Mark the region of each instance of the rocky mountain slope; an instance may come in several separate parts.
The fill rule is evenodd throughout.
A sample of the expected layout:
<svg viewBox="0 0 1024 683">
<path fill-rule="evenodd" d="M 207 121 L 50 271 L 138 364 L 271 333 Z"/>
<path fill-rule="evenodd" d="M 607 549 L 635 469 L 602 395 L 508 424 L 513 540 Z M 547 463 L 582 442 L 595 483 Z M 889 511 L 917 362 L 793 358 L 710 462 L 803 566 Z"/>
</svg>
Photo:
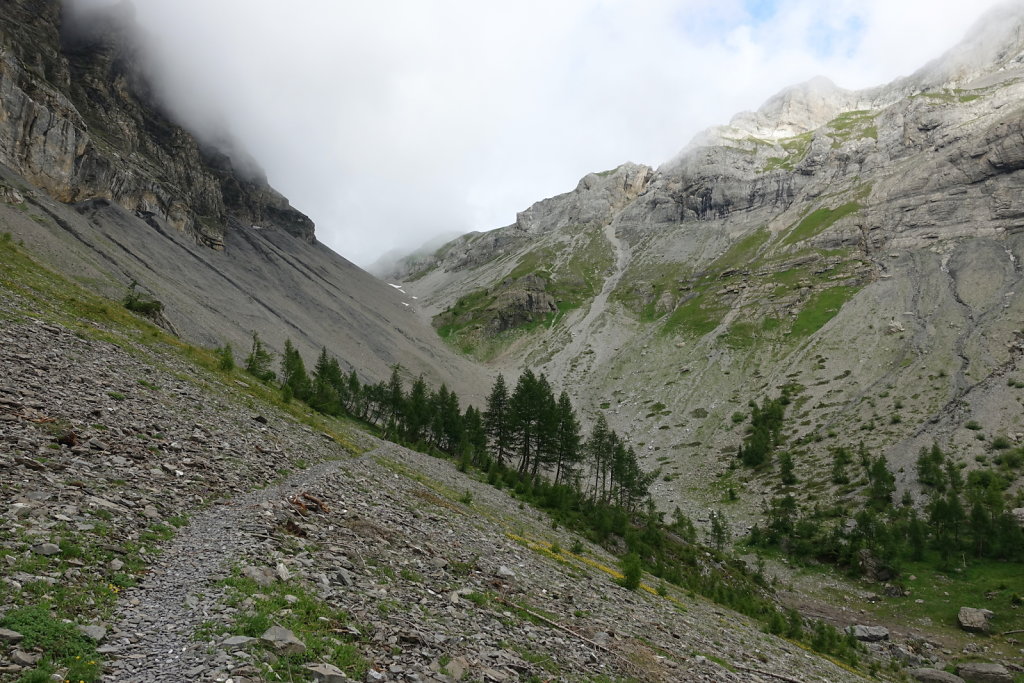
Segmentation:
<svg viewBox="0 0 1024 683">
<path fill-rule="evenodd" d="M 237 355 L 247 353 L 253 330 L 275 351 L 290 337 L 310 362 L 324 345 L 368 380 L 383 379 L 395 363 L 474 396 L 487 378 L 439 343 L 432 331 L 409 314 L 409 299 L 315 241 L 313 222 L 270 187 L 255 162 L 233 147 L 199 140 L 168 117 L 147 81 L 128 4 L 75 21 L 57 0 L 16 0 L 5 3 L 0 19 L 0 225 L 60 269 L 107 296 L 120 299 L 135 280 L 143 293 L 162 302 L 171 328 L 193 342 L 209 347 L 232 342 Z"/>
<path fill-rule="evenodd" d="M 870 452 L 885 453 L 901 487 L 914 495 L 913 460 L 921 446 L 939 442 L 969 468 L 991 457 L 990 444 L 997 435 L 1019 444 L 1024 432 L 1020 409 L 1024 384 L 1021 279 L 1024 165 L 1024 6 L 1012 2 L 981 20 L 959 46 L 913 75 L 884 86 L 855 93 L 821 78 L 783 91 L 759 108 L 698 136 L 678 156 L 656 169 L 631 164 L 583 178 L 574 191 L 532 205 L 509 227 L 464 236 L 396 271 L 443 337 L 460 350 L 514 375 L 523 364 L 541 370 L 593 411 L 604 410 L 611 424 L 665 473 L 655 490 L 666 510 L 681 505 L 702 514 L 730 486 L 739 487 L 740 508 L 759 509 L 768 499 L 769 483 L 730 470 L 749 413 L 748 402 L 792 390 L 786 433 L 800 478 L 820 483 L 830 448 L 863 442 Z"/>
<path fill-rule="evenodd" d="M 15 680 L 37 668 L 74 680 L 147 681 L 363 680 L 368 681 L 544 680 L 669 681 L 853 681 L 861 676 L 766 632 L 746 617 L 645 577 L 649 590 L 629 591 L 615 583 L 617 558 L 523 506 L 511 495 L 457 470 L 454 464 L 380 441 L 345 422 L 312 415 L 242 375 L 196 365 L 197 353 L 123 312 L 100 307 L 96 298 L 27 262 L 22 251 L 0 243 L 0 282 L 0 495 L 5 509 L 0 529 L 0 681 Z"/>
</svg>

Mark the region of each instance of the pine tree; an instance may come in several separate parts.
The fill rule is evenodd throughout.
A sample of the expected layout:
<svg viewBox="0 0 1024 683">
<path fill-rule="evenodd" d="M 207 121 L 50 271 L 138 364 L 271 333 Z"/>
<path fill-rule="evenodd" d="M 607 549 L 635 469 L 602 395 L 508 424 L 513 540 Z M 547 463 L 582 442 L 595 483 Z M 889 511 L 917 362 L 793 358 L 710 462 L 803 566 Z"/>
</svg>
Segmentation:
<svg viewBox="0 0 1024 683">
<path fill-rule="evenodd" d="M 520 376 L 515 389 L 509 401 L 511 420 L 515 443 L 519 450 L 520 458 L 518 469 L 521 474 L 529 472 L 535 454 L 534 450 L 536 445 L 538 422 L 538 382 L 536 377 L 530 369 L 526 369 Z"/>
<path fill-rule="evenodd" d="M 779 467 L 781 483 L 787 486 L 795 484 L 798 480 L 795 474 L 794 464 L 792 454 L 787 451 L 779 454 Z"/>
<path fill-rule="evenodd" d="M 275 380 L 276 376 L 273 370 L 270 369 L 272 361 L 272 355 L 266 349 L 255 330 L 252 334 L 252 344 L 250 354 L 246 357 L 245 368 L 246 372 L 260 380 L 266 382 L 271 382 Z"/>
<path fill-rule="evenodd" d="M 479 410 L 471 405 L 466 408 L 462 421 L 463 431 L 464 455 L 475 465 L 482 465 L 486 457 L 487 437 L 482 416 Z"/>
<path fill-rule="evenodd" d="M 508 392 L 503 375 L 499 374 L 487 399 L 487 404 L 484 416 L 485 429 L 495 456 L 499 464 L 504 464 L 513 447 L 513 435 Z"/>
<path fill-rule="evenodd" d="M 287 338 L 281 361 L 282 389 L 288 396 L 292 396 L 303 401 L 308 401 L 311 393 L 311 383 L 301 356 L 292 344 L 291 340 Z"/>
<path fill-rule="evenodd" d="M 338 387 L 343 386 L 343 379 L 339 365 L 336 359 L 328 355 L 326 348 L 323 348 L 317 360 L 313 373 L 311 395 L 309 401 L 313 408 L 323 413 L 331 415 L 339 415 L 342 411 L 342 402 Z"/>
<path fill-rule="evenodd" d="M 424 431 L 428 426 L 431 418 L 430 407 L 430 399 L 426 383 L 422 375 L 412 384 L 406 404 L 405 421 L 405 439 L 410 443 L 415 444 L 421 441 L 425 436 Z"/>
<path fill-rule="evenodd" d="M 575 467 L 582 459 L 580 426 L 568 394 L 563 390 L 559 397 L 557 405 L 557 426 L 555 442 L 555 484 L 573 482 Z"/>
</svg>

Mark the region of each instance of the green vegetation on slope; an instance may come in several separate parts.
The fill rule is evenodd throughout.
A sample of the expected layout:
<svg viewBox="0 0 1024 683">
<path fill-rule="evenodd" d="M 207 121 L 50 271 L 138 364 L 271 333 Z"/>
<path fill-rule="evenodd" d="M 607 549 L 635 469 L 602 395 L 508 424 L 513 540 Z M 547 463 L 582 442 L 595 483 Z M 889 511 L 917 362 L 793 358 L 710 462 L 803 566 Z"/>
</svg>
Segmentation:
<svg viewBox="0 0 1024 683">
<path fill-rule="evenodd" d="M 557 253 L 552 247 L 537 248 L 526 253 L 508 275 L 489 286 L 466 294 L 447 310 L 435 316 L 434 323 L 440 336 L 462 352 L 485 359 L 499 352 L 516 337 L 553 324 L 560 315 L 585 305 L 600 292 L 613 259 L 610 245 L 600 229 L 578 229 L 572 245 Z M 537 312 L 512 308 L 502 295 L 514 291 L 522 287 L 551 296 L 558 311 Z M 540 290 L 534 289 L 539 281 Z"/>
<path fill-rule="evenodd" d="M 854 296 L 861 288 L 853 286 L 836 286 L 815 293 L 808 301 L 798 314 L 792 325 L 791 332 L 794 336 L 810 336 L 819 330 L 830 320 L 837 315 L 842 306 Z"/>
<path fill-rule="evenodd" d="M 797 165 L 805 158 L 810 148 L 814 135 L 812 131 L 797 136 L 779 141 L 779 145 L 787 154 L 783 157 L 770 157 L 761 170 L 767 172 L 778 170 L 793 171 Z"/>
<path fill-rule="evenodd" d="M 833 138 L 832 149 L 840 148 L 843 143 L 853 140 L 864 139 L 868 138 L 877 140 L 878 133 L 874 121 L 878 114 L 865 110 L 857 110 L 843 113 L 827 124 L 828 133 Z"/>
<path fill-rule="evenodd" d="M 821 233 L 843 217 L 857 213 L 862 207 L 859 202 L 853 201 L 843 204 L 835 209 L 821 208 L 812 212 L 802 219 L 798 225 L 783 239 L 782 244 L 787 245 L 811 238 Z"/>
</svg>

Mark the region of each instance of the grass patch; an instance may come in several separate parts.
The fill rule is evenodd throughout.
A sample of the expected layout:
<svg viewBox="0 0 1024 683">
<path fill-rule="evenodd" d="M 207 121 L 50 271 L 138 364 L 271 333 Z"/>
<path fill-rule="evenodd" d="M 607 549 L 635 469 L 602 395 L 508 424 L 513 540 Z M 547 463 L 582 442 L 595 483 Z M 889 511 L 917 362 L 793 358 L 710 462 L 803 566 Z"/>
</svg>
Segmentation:
<svg viewBox="0 0 1024 683">
<path fill-rule="evenodd" d="M 782 157 L 770 157 L 762 168 L 762 172 L 769 172 L 775 170 L 793 171 L 797 165 L 805 158 L 813 140 L 813 132 L 808 132 L 797 136 L 779 141 L 779 145 L 785 151 L 786 155 Z"/>
<path fill-rule="evenodd" d="M 296 581 L 278 582 L 264 588 L 237 573 L 221 582 L 227 587 L 227 605 L 238 609 L 230 628 L 232 634 L 258 638 L 271 626 L 279 625 L 293 632 L 307 647 L 304 653 L 277 656 L 276 660 L 262 665 L 270 680 L 307 680 L 308 674 L 303 665 L 312 661 L 328 661 L 343 670 L 350 677 L 361 681 L 369 665 L 350 636 L 343 636 L 351 622 L 345 612 L 334 608 L 319 599 L 315 593 Z M 251 602 L 251 608 L 242 604 Z"/>
<path fill-rule="evenodd" d="M 807 215 L 784 239 L 782 245 L 794 244 L 800 241 L 808 239 L 821 233 L 842 218 L 857 213 L 862 207 L 859 202 L 854 201 L 842 205 L 834 209 L 820 208 Z"/>
<path fill-rule="evenodd" d="M 934 569 L 935 562 L 926 560 L 921 562 L 906 562 L 902 568 L 903 576 L 917 575 L 916 581 L 905 581 L 904 586 L 912 592 L 910 596 L 887 599 L 868 609 L 908 624 L 929 622 L 957 634 L 961 633 L 957 623 L 959 607 L 968 606 L 991 609 L 996 615 L 991 622 L 992 633 L 999 633 L 1010 630 L 1024 629 L 1024 611 L 1013 603 L 1014 596 L 1024 594 L 1021 584 L 1020 567 L 1019 563 L 972 559 L 969 565 L 947 573 Z"/>
<path fill-rule="evenodd" d="M 36 680 L 45 681 L 58 669 L 67 669 L 64 680 L 92 682 L 100 679 L 102 668 L 102 659 L 96 650 L 96 643 L 78 631 L 75 625 L 56 618 L 51 611 L 51 605 L 46 602 L 14 608 L 0 620 L 0 626 L 20 633 L 25 637 L 18 647 L 30 651 L 34 648 L 40 648 L 44 657 L 33 670 L 24 673 L 21 680 L 26 681 Z"/>
<path fill-rule="evenodd" d="M 815 333 L 836 315 L 845 303 L 851 299 L 860 289 L 852 286 L 837 286 L 819 292 L 813 295 L 798 315 L 791 328 L 791 335 L 796 336 L 808 336 Z"/>
<path fill-rule="evenodd" d="M 869 138 L 877 140 L 877 127 L 873 124 L 877 115 L 867 110 L 858 110 L 843 113 L 826 125 L 833 140 L 832 149 L 838 148 L 846 141 Z"/>
<path fill-rule="evenodd" d="M 674 311 L 668 316 L 661 330 L 662 334 L 683 333 L 698 336 L 702 336 L 709 333 L 717 327 L 726 311 L 726 307 L 721 303 L 714 301 L 709 291 L 704 289 Z"/>
</svg>

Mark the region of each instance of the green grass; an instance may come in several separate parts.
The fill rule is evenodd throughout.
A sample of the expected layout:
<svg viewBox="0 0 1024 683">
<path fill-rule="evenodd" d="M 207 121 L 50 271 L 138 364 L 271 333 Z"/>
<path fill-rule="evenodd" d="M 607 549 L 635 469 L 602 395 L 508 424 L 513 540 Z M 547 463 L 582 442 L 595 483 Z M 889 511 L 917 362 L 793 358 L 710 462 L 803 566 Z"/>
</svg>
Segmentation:
<svg viewBox="0 0 1024 683">
<path fill-rule="evenodd" d="M 731 348 L 736 349 L 740 349 L 749 348 L 755 345 L 758 337 L 759 326 L 752 322 L 738 322 L 731 325 L 724 334 L 720 337 L 720 341 Z"/>
<path fill-rule="evenodd" d="M 905 563 L 902 568 L 903 577 L 916 576 L 914 581 L 904 580 L 903 585 L 912 592 L 910 596 L 886 599 L 871 609 L 880 614 L 907 624 L 930 623 L 950 632 L 961 633 L 957 624 L 957 614 L 961 606 L 991 609 L 995 614 L 991 624 L 993 634 L 1024 628 L 1024 610 L 1011 604 L 1014 593 L 1024 597 L 1024 586 L 1021 581 L 1020 564 L 971 559 L 966 567 L 957 567 L 958 571 L 943 572 L 934 569 L 935 562 Z"/>
<path fill-rule="evenodd" d="M 750 265 L 755 258 L 759 250 L 769 241 L 771 234 L 764 226 L 735 242 L 721 257 L 712 264 L 711 270 L 725 271 Z"/>
<path fill-rule="evenodd" d="M 251 580 L 236 573 L 222 582 L 227 588 L 227 605 L 238 609 L 230 626 L 231 634 L 259 638 L 270 626 L 279 625 L 293 632 L 307 647 L 304 653 L 278 656 L 275 660 L 264 665 L 270 680 L 307 680 L 308 674 L 303 665 L 311 661 L 328 661 L 343 670 L 350 677 L 361 681 L 369 665 L 349 636 L 340 635 L 351 622 L 347 614 L 319 599 L 315 592 L 297 581 L 277 582 L 268 587 L 262 587 Z M 251 607 L 244 607 L 247 600 L 251 602 Z M 207 626 L 204 633 L 214 630 Z"/>
<path fill-rule="evenodd" d="M 797 165 L 805 158 L 813 140 L 813 132 L 809 132 L 790 138 L 782 140 L 778 143 L 787 154 L 783 157 L 772 157 L 767 160 L 761 172 L 769 172 L 775 170 L 793 171 Z"/>
<path fill-rule="evenodd" d="M 784 239 L 782 245 L 794 244 L 800 241 L 808 239 L 821 233 L 842 218 L 857 213 L 862 207 L 859 202 L 854 201 L 842 205 L 834 209 L 820 208 L 807 215 Z"/>
<path fill-rule="evenodd" d="M 67 668 L 64 680 L 83 681 L 89 683 L 100 680 L 102 668 L 102 658 L 96 650 L 96 644 L 78 631 L 74 623 L 68 623 L 52 615 L 50 602 L 40 602 L 35 604 L 18 607 L 7 613 L 0 621 L 0 626 L 21 633 L 25 638 L 18 644 L 21 649 L 30 651 L 36 647 L 43 652 L 43 658 L 35 668 L 22 674 L 21 681 L 46 680 L 58 669 Z"/>
<path fill-rule="evenodd" d="M 866 138 L 877 139 L 877 128 L 874 124 L 877 114 L 866 110 L 844 112 L 826 125 L 833 140 L 832 147 L 837 148 L 847 141 Z"/>
<path fill-rule="evenodd" d="M 726 311 L 726 307 L 722 304 L 714 301 L 709 291 L 703 290 L 679 307 L 668 316 L 661 330 L 661 334 L 682 333 L 698 336 L 702 336 L 709 333 L 717 327 Z"/>
<path fill-rule="evenodd" d="M 844 304 L 848 301 L 859 291 L 859 287 L 847 286 L 837 286 L 819 292 L 813 295 L 797 316 L 791 328 L 791 335 L 796 336 L 808 336 L 815 333 L 837 314 Z"/>
</svg>

